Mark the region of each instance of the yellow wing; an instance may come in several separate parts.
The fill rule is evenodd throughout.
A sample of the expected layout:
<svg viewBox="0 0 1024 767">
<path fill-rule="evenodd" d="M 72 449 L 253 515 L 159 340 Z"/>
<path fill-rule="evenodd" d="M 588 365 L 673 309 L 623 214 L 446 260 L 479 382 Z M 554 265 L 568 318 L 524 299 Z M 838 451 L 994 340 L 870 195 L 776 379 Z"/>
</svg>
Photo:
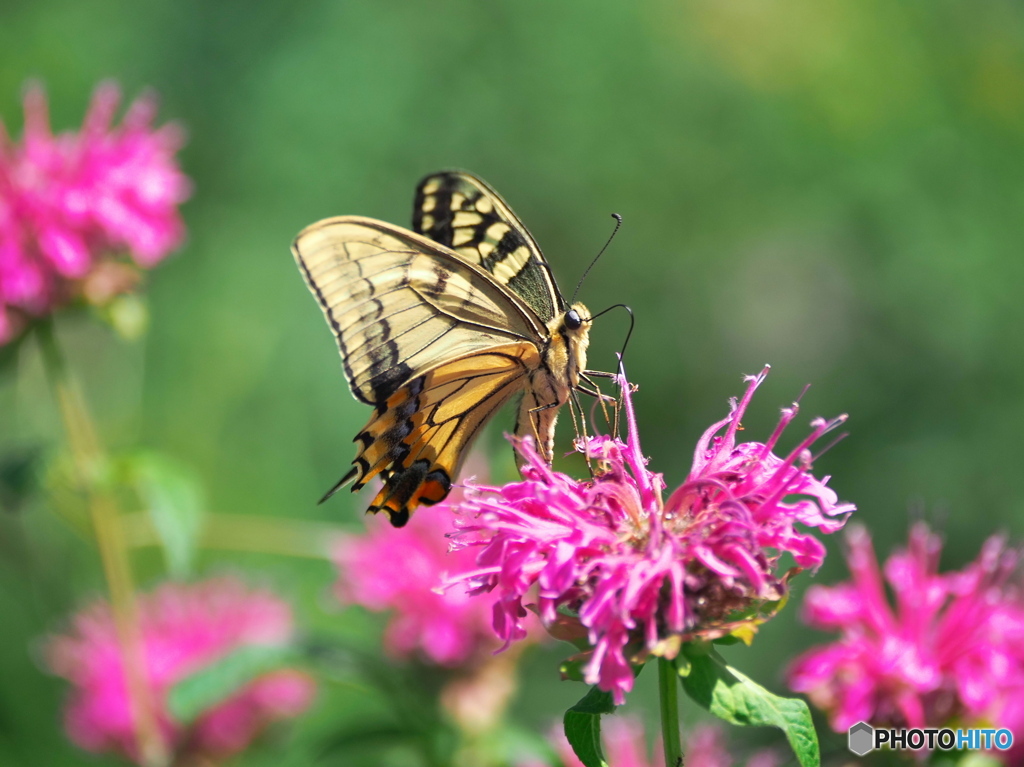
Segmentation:
<svg viewBox="0 0 1024 767">
<path fill-rule="evenodd" d="M 379 473 L 386 484 L 369 509 L 387 511 L 393 524 L 401 526 L 419 503 L 435 503 L 446 496 L 469 442 L 492 413 L 530 381 L 529 374 L 540 366 L 548 332 L 522 300 L 498 284 L 487 272 L 421 235 L 376 220 L 357 217 L 337 217 L 318 222 L 299 233 L 292 250 L 337 339 L 346 376 L 355 397 L 377 408 L 367 427 L 356 438 L 361 447 L 353 468 L 331 492 L 355 478 L 354 491 Z"/>
<path fill-rule="evenodd" d="M 540 352 L 532 342 L 519 342 L 496 347 L 443 363 L 409 382 L 389 398 L 383 411 L 379 408 L 355 440 L 360 446 L 352 474 L 356 479 L 352 489 L 359 489 L 371 478 L 380 473 L 385 485 L 371 503 L 368 512 L 386 511 L 393 526 L 403 526 L 419 503 L 432 504 L 445 498 L 460 469 L 470 443 L 490 417 L 515 394 L 529 385 L 529 371 L 539 366 Z"/>
<path fill-rule="evenodd" d="M 511 341 L 542 341 L 547 332 L 514 295 L 497 284 L 487 273 L 426 238 L 397 226 L 362 217 L 335 217 L 314 224 L 299 233 L 292 250 L 338 341 L 345 372 L 354 395 L 366 404 L 380 405 L 407 381 L 440 362 Z"/>
</svg>

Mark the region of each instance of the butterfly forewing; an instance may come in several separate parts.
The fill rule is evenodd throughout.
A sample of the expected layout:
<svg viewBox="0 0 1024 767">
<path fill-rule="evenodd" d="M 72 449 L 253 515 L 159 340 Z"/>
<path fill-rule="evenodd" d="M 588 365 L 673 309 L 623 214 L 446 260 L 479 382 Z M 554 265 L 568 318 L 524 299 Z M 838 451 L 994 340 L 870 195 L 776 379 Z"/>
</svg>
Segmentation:
<svg viewBox="0 0 1024 767">
<path fill-rule="evenodd" d="M 337 338 L 347 379 L 357 399 L 379 406 L 405 383 L 444 359 L 461 356 L 512 341 L 536 338 L 540 329 L 521 304 L 484 274 L 416 234 L 375 220 L 355 217 L 338 217 L 316 223 L 299 234 L 294 247 L 295 255 Z"/>
<path fill-rule="evenodd" d="M 414 202 L 413 221 L 414 230 L 453 250 L 466 260 L 481 267 L 522 298 L 545 324 L 566 308 L 541 251 L 526 228 L 501 197 L 484 181 L 470 174 L 457 171 L 445 171 L 425 177 L 418 186 Z"/>
</svg>

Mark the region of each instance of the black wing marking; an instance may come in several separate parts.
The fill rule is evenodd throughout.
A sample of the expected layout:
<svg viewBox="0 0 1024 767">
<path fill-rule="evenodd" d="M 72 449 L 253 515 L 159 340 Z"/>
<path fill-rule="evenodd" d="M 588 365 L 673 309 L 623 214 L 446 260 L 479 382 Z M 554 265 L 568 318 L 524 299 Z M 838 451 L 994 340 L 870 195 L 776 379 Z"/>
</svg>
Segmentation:
<svg viewBox="0 0 1024 767">
<path fill-rule="evenodd" d="M 548 264 L 533 237 L 499 194 L 484 181 L 468 173 L 457 171 L 443 171 L 426 177 L 418 185 L 414 202 L 413 223 L 414 230 L 453 250 L 467 261 L 481 267 L 522 298 L 545 324 L 568 308 L 555 283 Z"/>
</svg>

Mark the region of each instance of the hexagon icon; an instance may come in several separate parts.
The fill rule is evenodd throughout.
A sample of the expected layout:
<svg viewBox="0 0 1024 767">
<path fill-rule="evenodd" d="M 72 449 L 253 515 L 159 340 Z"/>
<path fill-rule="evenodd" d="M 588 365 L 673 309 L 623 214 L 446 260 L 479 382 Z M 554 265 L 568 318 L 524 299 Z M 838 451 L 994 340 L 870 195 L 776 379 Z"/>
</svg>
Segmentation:
<svg viewBox="0 0 1024 767">
<path fill-rule="evenodd" d="M 850 751 L 859 756 L 863 756 L 873 750 L 873 727 L 862 721 L 851 726 L 848 732 L 848 747 Z"/>
</svg>

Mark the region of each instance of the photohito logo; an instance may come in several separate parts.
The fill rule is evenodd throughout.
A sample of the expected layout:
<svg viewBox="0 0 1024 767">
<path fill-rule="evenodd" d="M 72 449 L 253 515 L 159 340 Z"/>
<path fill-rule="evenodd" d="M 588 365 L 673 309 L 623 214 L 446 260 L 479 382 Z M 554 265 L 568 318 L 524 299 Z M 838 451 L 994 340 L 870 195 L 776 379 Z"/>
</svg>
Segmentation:
<svg viewBox="0 0 1024 767">
<path fill-rule="evenodd" d="M 873 750 L 887 746 L 891 749 L 902 750 L 937 749 L 945 751 L 954 750 L 1009 749 L 1014 741 L 1013 733 L 1008 729 L 940 729 L 936 728 L 892 729 L 875 728 L 865 722 L 858 722 L 848 729 L 848 749 L 856 755 L 863 756 Z"/>
<path fill-rule="evenodd" d="M 870 752 L 874 748 L 873 741 L 873 728 L 865 722 L 858 722 L 849 729 L 848 734 L 848 747 L 850 751 L 859 756 L 863 756 Z"/>
</svg>

